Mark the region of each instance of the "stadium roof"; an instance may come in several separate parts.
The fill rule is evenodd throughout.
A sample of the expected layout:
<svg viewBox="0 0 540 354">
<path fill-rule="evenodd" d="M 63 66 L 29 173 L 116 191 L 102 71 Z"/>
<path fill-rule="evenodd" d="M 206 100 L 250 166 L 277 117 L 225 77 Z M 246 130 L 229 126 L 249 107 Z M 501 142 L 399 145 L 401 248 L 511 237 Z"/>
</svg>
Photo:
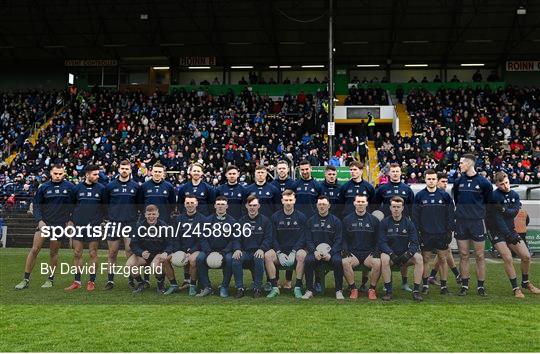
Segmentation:
<svg viewBox="0 0 540 354">
<path fill-rule="evenodd" d="M 101 58 L 114 59 L 143 57 L 158 58 L 193 56 L 215 56 L 219 65 L 280 65 L 325 64 L 328 51 L 328 0 L 276 0 L 272 1 L 230 0 L 194 0 L 184 1 L 154 0 L 47 1 L 5 0 L 0 7 L 0 61 L 15 62 L 31 58 L 36 60 L 91 59 Z M 540 2 L 521 0 L 417 0 L 413 1 L 399 0 L 386 1 L 357 0 L 353 1 L 335 0 L 334 21 L 336 64 L 352 65 L 361 64 L 385 64 L 389 59 L 394 64 L 417 63 L 444 64 L 477 62 L 489 64 L 501 63 L 508 59 L 538 59 L 540 55 Z M 525 15 L 516 14 L 520 5 L 527 11 Z"/>
</svg>

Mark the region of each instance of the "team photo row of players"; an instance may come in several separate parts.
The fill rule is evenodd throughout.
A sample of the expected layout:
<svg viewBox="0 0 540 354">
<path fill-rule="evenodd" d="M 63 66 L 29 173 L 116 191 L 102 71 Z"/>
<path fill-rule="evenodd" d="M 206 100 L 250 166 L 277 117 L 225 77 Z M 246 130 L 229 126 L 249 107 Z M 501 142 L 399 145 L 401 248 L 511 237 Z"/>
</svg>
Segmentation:
<svg viewBox="0 0 540 354">
<path fill-rule="evenodd" d="M 177 190 L 164 179 L 165 169 L 159 162 L 152 167 L 150 179 L 140 185 L 131 179 L 131 162 L 120 162 L 117 178 L 108 183 L 101 183 L 99 166 L 92 165 L 85 168 L 85 180 L 76 186 L 65 180 L 64 166 L 56 165 L 51 168 L 51 180 L 41 185 L 34 198 L 33 213 L 38 224 L 32 247 L 27 257 L 23 280 L 14 288 L 21 290 L 29 286 L 31 273 L 45 240 L 42 230 L 46 227 L 97 226 L 105 222 L 121 223 L 138 228 L 177 226 L 181 234 L 207 224 L 220 230 L 225 225 L 248 225 L 249 237 L 142 237 L 107 237 L 109 270 L 105 290 L 112 290 L 120 242 L 124 243 L 128 268 L 134 270 L 129 276 L 129 286 L 135 294 L 150 286 L 149 275 L 135 271 L 146 265 L 163 271 L 155 274 L 159 294 L 170 295 L 186 288 L 190 296 L 209 296 L 214 292 L 209 276 L 209 268 L 221 268 L 223 273 L 218 296 L 228 297 L 233 274 L 236 298 L 245 297 L 244 270 L 250 270 L 253 277 L 252 296 L 273 298 L 281 294 L 278 282 L 280 268 L 287 271 L 283 288 L 293 289 L 294 297 L 308 299 L 321 292 L 325 269 L 333 271 L 336 299 L 344 299 L 343 278 L 347 283 L 348 297 L 355 300 L 366 286 L 368 299 L 377 300 L 377 285 L 381 277 L 384 284 L 382 300 L 392 300 L 392 268 L 402 271 L 402 289 L 411 291 L 414 301 L 421 301 L 429 291 L 429 284 L 438 284 L 442 295 L 448 295 L 448 274 L 450 269 L 460 286 L 458 295 L 465 296 L 469 290 L 469 249 L 473 246 L 476 260 L 477 294 L 486 297 L 485 241 L 488 236 L 501 255 L 515 297 L 523 299 L 525 290 L 537 295 L 540 291 L 529 280 L 531 257 L 522 236 L 515 231 L 514 219 L 521 208 L 519 197 L 510 187 L 508 177 L 503 171 L 495 174 L 496 189 L 475 170 L 476 156 L 467 153 L 459 161 L 460 176 L 454 183 L 451 195 L 446 192 L 448 177 L 431 169 L 425 172 L 426 187 L 415 195 L 409 186 L 401 181 L 401 166 L 393 163 L 390 168 L 390 181 L 375 188 L 362 178 L 363 164 L 353 161 L 349 166 L 351 180 L 342 185 L 338 184 L 335 166 L 325 167 L 325 182 L 314 181 L 310 163 L 305 160 L 299 164 L 300 178 L 294 181 L 288 176 L 290 169 L 286 161 L 278 162 L 276 178 L 270 183 L 266 166 L 256 166 L 254 183 L 247 186 L 239 184 L 239 169 L 231 164 L 226 170 L 226 182 L 215 189 L 202 180 L 203 166 L 195 162 L 190 168 L 191 179 Z M 84 244 L 88 245 L 91 266 L 97 264 L 99 241 L 87 235 L 71 241 L 74 252 L 73 267 L 82 267 Z M 59 241 L 50 239 L 50 269 L 57 269 Z M 449 246 L 455 235 L 461 261 L 458 269 Z M 513 264 L 512 251 L 521 259 L 521 287 Z M 81 273 L 77 272 L 66 292 L 81 288 Z M 175 267 L 184 267 L 184 281 L 179 285 L 175 276 Z M 414 269 L 413 289 L 408 286 L 407 269 L 411 265 Z M 95 290 L 96 275 L 94 271 L 87 282 L 87 291 Z M 359 290 L 355 283 L 355 269 L 362 269 L 362 284 Z M 52 271 L 41 288 L 50 288 L 55 285 Z M 430 275 L 429 265 L 435 253 L 436 258 Z M 440 272 L 440 283 L 434 278 Z M 268 282 L 263 285 L 264 273 Z M 292 282 L 293 270 L 297 278 Z"/>
</svg>

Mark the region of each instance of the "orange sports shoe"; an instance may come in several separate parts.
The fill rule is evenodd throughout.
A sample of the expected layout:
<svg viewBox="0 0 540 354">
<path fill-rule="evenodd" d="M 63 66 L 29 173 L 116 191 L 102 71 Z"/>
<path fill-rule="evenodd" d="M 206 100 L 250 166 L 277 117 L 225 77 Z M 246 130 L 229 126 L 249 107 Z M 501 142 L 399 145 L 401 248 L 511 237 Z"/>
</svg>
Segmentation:
<svg viewBox="0 0 540 354">
<path fill-rule="evenodd" d="M 371 289 L 368 289 L 368 299 L 373 300 L 377 300 L 377 298 L 376 291 L 377 290 L 369 288 Z"/>
<path fill-rule="evenodd" d="M 87 291 L 89 291 L 90 292 L 95 290 L 95 283 L 92 281 L 88 281 L 87 284 Z"/>
<path fill-rule="evenodd" d="M 65 291 L 72 291 L 80 288 L 81 287 L 81 283 L 76 281 L 72 281 L 74 282 L 68 287 L 64 288 Z"/>
<path fill-rule="evenodd" d="M 536 294 L 540 294 L 540 289 L 536 288 L 531 282 L 528 282 L 526 286 L 526 290 L 527 288 L 531 293 Z"/>
<path fill-rule="evenodd" d="M 351 292 L 349 298 L 352 299 L 356 299 L 360 296 L 359 295 L 358 289 L 354 288 L 355 289 L 351 289 Z"/>
<path fill-rule="evenodd" d="M 521 289 L 518 288 L 514 290 L 514 296 L 517 298 L 521 298 L 519 299 L 525 298 L 525 296 L 521 290 Z"/>
</svg>

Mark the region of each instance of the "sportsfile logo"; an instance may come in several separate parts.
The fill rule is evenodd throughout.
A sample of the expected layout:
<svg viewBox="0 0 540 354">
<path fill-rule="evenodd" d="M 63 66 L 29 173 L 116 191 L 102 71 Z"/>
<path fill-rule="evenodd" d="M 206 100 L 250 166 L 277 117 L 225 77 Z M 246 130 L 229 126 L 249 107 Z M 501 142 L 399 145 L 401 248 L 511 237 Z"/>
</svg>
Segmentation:
<svg viewBox="0 0 540 354">
<path fill-rule="evenodd" d="M 97 239 L 104 240 L 136 237 L 143 238 L 189 238 L 193 237 L 200 238 L 202 237 L 207 238 L 211 237 L 218 238 L 222 237 L 227 238 L 232 237 L 236 238 L 245 237 L 250 237 L 253 229 L 252 225 L 248 223 L 241 224 L 239 223 L 186 223 L 174 225 L 140 225 L 136 227 L 114 222 L 108 222 L 101 225 L 94 225 L 76 226 L 72 225 L 64 226 L 54 226 L 46 225 L 41 228 L 41 237 L 48 238 L 55 241 L 61 238 L 88 239 Z"/>
</svg>

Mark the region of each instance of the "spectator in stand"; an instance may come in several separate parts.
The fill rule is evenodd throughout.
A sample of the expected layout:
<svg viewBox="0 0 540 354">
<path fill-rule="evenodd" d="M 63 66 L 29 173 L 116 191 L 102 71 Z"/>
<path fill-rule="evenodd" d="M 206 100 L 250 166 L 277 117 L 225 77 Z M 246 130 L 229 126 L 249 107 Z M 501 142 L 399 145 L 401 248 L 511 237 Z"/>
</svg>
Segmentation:
<svg viewBox="0 0 540 354">
<path fill-rule="evenodd" d="M 458 75 L 454 75 L 451 80 L 451 82 L 460 82 L 460 81 L 457 76 Z"/>
<path fill-rule="evenodd" d="M 473 73 L 472 80 L 474 82 L 481 82 L 483 78 L 481 73 L 479 69 L 478 68 L 474 74 Z"/>
</svg>

